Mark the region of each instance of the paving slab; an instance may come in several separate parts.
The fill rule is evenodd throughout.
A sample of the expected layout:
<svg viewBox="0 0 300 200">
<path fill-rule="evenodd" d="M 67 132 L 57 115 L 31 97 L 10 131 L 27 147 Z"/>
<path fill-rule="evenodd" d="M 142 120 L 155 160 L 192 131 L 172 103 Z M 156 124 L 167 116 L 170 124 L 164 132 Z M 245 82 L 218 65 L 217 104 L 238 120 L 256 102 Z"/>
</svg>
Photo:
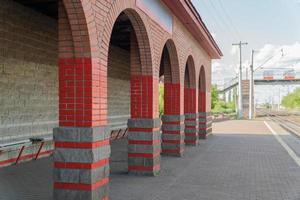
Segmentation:
<svg viewBox="0 0 300 200">
<path fill-rule="evenodd" d="M 183 158 L 162 156 L 162 170 L 159 177 L 141 177 L 127 175 L 126 140 L 120 140 L 112 144 L 112 160 L 111 165 L 112 171 L 110 181 L 110 200 L 117 200 L 300 200 L 300 168 L 264 125 L 263 121 L 243 121 L 238 120 L 213 124 L 214 135 L 209 136 L 207 140 L 201 141 L 199 147 L 187 147 Z M 0 169 L 0 200 L 52 200 L 52 163 L 51 158 Z"/>
</svg>

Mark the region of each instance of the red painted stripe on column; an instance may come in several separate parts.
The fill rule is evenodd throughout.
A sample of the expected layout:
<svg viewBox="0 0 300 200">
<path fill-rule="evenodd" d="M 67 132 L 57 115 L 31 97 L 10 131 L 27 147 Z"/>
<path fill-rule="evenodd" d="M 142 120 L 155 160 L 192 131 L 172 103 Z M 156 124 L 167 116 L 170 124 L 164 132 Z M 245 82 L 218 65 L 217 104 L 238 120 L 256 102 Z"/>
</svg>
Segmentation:
<svg viewBox="0 0 300 200">
<path fill-rule="evenodd" d="M 104 178 L 92 184 L 73 183 L 67 183 L 55 182 L 54 184 L 54 188 L 57 189 L 77 190 L 87 190 L 85 191 L 93 190 L 99 187 L 108 183 L 109 182 L 109 178 Z"/>
<path fill-rule="evenodd" d="M 163 140 L 163 143 L 173 144 L 177 144 L 184 143 L 184 141 L 182 140 Z"/>
<path fill-rule="evenodd" d="M 185 133 L 186 136 L 196 136 L 197 135 L 196 131 L 195 133 Z"/>
<path fill-rule="evenodd" d="M 159 144 L 160 142 L 160 140 L 152 140 L 148 141 L 144 140 L 130 140 L 129 139 L 128 144 L 137 144 L 146 145 L 150 145 Z"/>
<path fill-rule="evenodd" d="M 94 163 L 82 163 L 66 162 L 67 163 L 61 162 L 54 162 L 54 166 L 55 168 L 64 169 L 93 169 L 101 167 L 109 163 L 109 159 L 104 159 Z"/>
<path fill-rule="evenodd" d="M 186 118 L 185 121 L 196 121 L 196 118 Z"/>
<path fill-rule="evenodd" d="M 198 125 L 188 126 L 186 124 L 185 128 L 196 128 L 197 126 Z"/>
<path fill-rule="evenodd" d="M 55 142 L 55 147 L 58 148 L 75 148 L 84 149 L 95 148 L 107 145 L 109 145 L 110 142 L 109 139 L 108 140 L 104 140 L 93 142 Z"/>
<path fill-rule="evenodd" d="M 128 166 L 128 170 L 132 170 L 143 171 L 147 171 L 160 170 L 160 164 L 156 164 L 158 165 L 150 166 Z"/>
<path fill-rule="evenodd" d="M 161 132 L 164 134 L 177 134 L 175 135 L 179 134 L 183 134 L 184 131 L 167 131 L 165 130 Z"/>
<path fill-rule="evenodd" d="M 164 149 L 163 148 L 162 153 L 180 153 L 184 152 L 184 150 L 176 149 Z"/>
<path fill-rule="evenodd" d="M 128 157 L 140 157 L 149 158 L 153 158 L 160 155 L 160 150 L 159 152 L 153 153 L 128 153 Z"/>
<path fill-rule="evenodd" d="M 178 125 L 183 124 L 183 121 L 176 121 L 168 122 L 164 121 L 161 123 L 165 124 L 169 124 L 174 125 L 174 124 Z"/>
</svg>

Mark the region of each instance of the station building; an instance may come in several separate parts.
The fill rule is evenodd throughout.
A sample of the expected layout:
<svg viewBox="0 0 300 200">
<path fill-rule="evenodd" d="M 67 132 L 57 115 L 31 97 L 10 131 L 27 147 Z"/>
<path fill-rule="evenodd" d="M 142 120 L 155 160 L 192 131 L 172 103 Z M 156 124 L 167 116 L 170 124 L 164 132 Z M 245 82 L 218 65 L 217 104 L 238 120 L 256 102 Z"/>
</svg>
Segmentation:
<svg viewBox="0 0 300 200">
<path fill-rule="evenodd" d="M 199 139 L 204 139 L 211 131 L 211 107 L 210 103 L 211 79 L 211 59 L 218 59 L 223 55 L 190 0 L 31 0 L 0 0 L 0 118 L 0 146 L 0 166 L 35 158 L 53 153 L 54 167 L 54 199 L 60 200 L 77 199 L 108 199 L 110 144 L 111 139 L 121 135 L 127 137 L 128 147 L 128 173 L 138 175 L 160 175 L 160 154 L 182 157 L 187 145 L 197 145 Z M 164 88 L 164 112 L 161 117 L 158 112 L 159 88 L 160 82 Z M 19 145 L 30 139 L 30 145 Z M 45 140 L 47 135 L 54 139 Z"/>
</svg>

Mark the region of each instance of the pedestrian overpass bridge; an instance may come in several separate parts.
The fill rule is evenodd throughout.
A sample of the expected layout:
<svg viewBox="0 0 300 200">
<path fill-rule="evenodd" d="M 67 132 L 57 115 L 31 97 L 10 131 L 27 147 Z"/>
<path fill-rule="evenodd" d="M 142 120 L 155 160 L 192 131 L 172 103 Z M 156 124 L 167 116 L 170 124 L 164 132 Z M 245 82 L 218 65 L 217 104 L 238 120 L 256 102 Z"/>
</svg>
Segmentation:
<svg viewBox="0 0 300 200">
<path fill-rule="evenodd" d="M 289 79 L 291 80 L 285 79 L 255 79 L 254 81 L 254 85 L 300 85 L 300 79 L 296 78 L 298 79 Z M 230 83 L 224 84 L 224 86 L 223 87 L 219 89 L 219 93 L 223 94 L 229 91 L 238 86 L 238 79 L 233 79 Z"/>
</svg>

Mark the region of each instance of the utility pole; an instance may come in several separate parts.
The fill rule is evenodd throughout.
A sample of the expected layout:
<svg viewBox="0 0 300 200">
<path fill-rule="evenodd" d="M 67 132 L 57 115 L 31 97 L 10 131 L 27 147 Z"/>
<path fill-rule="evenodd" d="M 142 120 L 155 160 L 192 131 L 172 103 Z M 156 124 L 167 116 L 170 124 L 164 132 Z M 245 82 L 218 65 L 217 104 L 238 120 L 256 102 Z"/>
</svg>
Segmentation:
<svg viewBox="0 0 300 200">
<path fill-rule="evenodd" d="M 254 75 L 253 77 L 254 73 L 254 52 L 256 51 L 252 50 L 251 54 L 251 58 L 250 73 L 250 89 L 249 93 L 250 91 L 249 98 L 249 119 L 253 119 L 253 115 L 254 109 L 255 109 L 253 105 L 254 101 Z"/>
<path fill-rule="evenodd" d="M 241 41 L 238 43 L 231 44 L 234 46 L 239 46 L 239 52 L 240 50 L 239 55 L 240 63 L 239 70 L 238 91 L 239 94 L 238 99 L 238 117 L 239 119 L 243 118 L 243 113 L 242 96 L 242 45 L 246 45 L 249 43 L 245 42 L 241 42 Z"/>
</svg>

